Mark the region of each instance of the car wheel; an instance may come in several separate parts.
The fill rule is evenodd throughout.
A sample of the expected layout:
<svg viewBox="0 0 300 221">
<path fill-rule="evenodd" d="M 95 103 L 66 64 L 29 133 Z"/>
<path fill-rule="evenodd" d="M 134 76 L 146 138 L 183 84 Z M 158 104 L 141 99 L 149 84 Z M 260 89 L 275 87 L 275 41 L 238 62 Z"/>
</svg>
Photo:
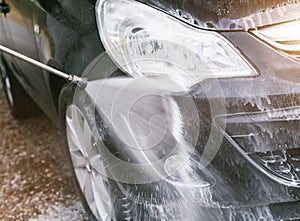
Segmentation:
<svg viewBox="0 0 300 221">
<path fill-rule="evenodd" d="M 107 120 L 103 119 L 94 107 L 88 95 L 83 90 L 78 90 L 74 99 L 74 86 L 68 84 L 64 86 L 60 94 L 59 103 L 59 111 L 62 124 L 62 129 L 66 139 L 66 152 L 69 165 L 72 174 L 75 187 L 81 197 L 83 205 L 87 212 L 88 220 L 141 220 L 148 221 L 157 220 L 157 218 L 162 211 L 160 205 L 156 206 L 151 199 L 152 195 L 153 187 L 150 183 L 141 187 L 139 193 L 139 187 L 133 184 L 125 184 L 110 177 L 115 177 L 112 173 L 108 178 L 105 174 L 110 166 L 114 166 L 114 160 L 109 158 L 107 151 L 103 151 L 105 147 L 113 154 L 121 154 L 118 148 L 114 147 L 112 140 L 113 132 L 108 129 Z M 145 199 L 138 200 L 139 196 L 145 196 Z M 101 136 L 97 135 L 97 131 L 101 131 Z"/>
<path fill-rule="evenodd" d="M 4 61 L 0 59 L 0 70 L 1 80 L 4 92 L 12 115 L 17 119 L 22 119 L 30 116 L 34 113 L 36 113 L 38 109 L 34 102 L 33 101 L 17 80 L 14 75 L 9 73 L 5 67 L 3 62 Z"/>
<path fill-rule="evenodd" d="M 59 107 L 63 130 L 66 140 L 67 151 L 70 166 L 75 186 L 82 200 L 83 205 L 87 212 L 88 220 L 130 220 L 134 217 L 133 213 L 136 214 L 136 205 L 123 194 L 115 181 L 103 175 L 103 171 L 105 171 L 105 166 L 102 160 L 101 148 L 101 144 L 96 144 L 94 136 L 92 132 L 91 123 L 86 114 L 86 108 L 89 102 L 85 100 L 84 104 L 73 104 L 72 100 L 74 92 L 73 91 L 72 86 L 65 86 L 60 95 L 60 103 Z"/>
<path fill-rule="evenodd" d="M 98 172 L 100 167 L 103 167 L 99 170 L 104 171 L 104 164 L 102 160 L 101 154 L 97 149 L 95 145 L 95 139 L 93 135 L 92 130 L 89 125 L 88 121 L 83 113 L 78 106 L 71 104 L 66 108 L 66 131 L 68 146 L 72 161 L 73 166 L 77 180 L 78 180 L 79 186 L 92 213 L 96 219 L 105 221 L 109 220 L 113 220 L 113 205 L 111 200 L 109 183 L 107 178 Z"/>
</svg>

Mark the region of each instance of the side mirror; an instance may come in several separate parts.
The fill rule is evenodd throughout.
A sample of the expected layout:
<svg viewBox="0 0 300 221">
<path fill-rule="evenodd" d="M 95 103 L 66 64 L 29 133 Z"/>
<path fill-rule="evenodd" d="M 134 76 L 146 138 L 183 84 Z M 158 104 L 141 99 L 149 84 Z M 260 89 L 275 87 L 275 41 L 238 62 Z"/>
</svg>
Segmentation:
<svg viewBox="0 0 300 221">
<path fill-rule="evenodd" d="M 4 1 L 6 0 L 2 0 L 2 2 L 0 4 L 0 13 L 3 13 L 6 17 L 6 14 L 10 12 L 10 8 L 9 5 Z"/>
</svg>

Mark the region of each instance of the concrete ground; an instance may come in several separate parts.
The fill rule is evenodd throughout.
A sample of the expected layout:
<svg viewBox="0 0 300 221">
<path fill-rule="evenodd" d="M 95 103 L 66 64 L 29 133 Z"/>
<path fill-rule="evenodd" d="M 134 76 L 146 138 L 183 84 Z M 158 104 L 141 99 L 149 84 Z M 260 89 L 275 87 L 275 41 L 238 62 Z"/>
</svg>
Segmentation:
<svg viewBox="0 0 300 221">
<path fill-rule="evenodd" d="M 65 163 L 67 159 L 63 150 L 64 144 L 59 131 L 42 113 L 29 119 L 18 121 L 12 118 L 2 90 L 0 88 L 0 220 L 11 221 L 17 221 L 29 220 L 33 221 L 40 220 L 54 220 L 79 221 L 85 219 L 85 215 L 78 195 L 74 189 L 69 166 Z"/>
</svg>

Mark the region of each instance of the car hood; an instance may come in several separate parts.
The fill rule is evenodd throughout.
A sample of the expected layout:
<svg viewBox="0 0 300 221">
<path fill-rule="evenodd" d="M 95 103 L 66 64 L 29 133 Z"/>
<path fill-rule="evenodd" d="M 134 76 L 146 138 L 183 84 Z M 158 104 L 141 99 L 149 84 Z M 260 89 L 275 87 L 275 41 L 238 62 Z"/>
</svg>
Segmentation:
<svg viewBox="0 0 300 221">
<path fill-rule="evenodd" d="M 297 19 L 300 18 L 300 3 L 296 1 L 270 0 L 259 0 L 261 1 L 253 0 L 216 0 L 139 0 L 142 2 L 151 5 L 179 18 L 203 28 L 209 29 L 226 30 L 247 30 L 265 26 Z"/>
</svg>

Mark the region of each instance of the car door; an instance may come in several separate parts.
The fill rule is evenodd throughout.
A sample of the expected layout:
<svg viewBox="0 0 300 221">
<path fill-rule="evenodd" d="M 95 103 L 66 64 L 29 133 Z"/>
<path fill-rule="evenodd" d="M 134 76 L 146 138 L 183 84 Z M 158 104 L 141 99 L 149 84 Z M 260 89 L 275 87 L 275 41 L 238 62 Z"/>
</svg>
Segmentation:
<svg viewBox="0 0 300 221">
<path fill-rule="evenodd" d="M 5 34 L 3 23 L 4 12 L 3 14 L 2 10 L 2 6 L 3 7 L 2 3 L 0 3 L 1 5 L 0 4 L 1 9 L 0 20 L 0 45 L 4 45 L 5 47 L 6 43 Z"/>
<path fill-rule="evenodd" d="M 37 60 L 39 60 L 39 54 L 37 46 L 36 37 L 39 33 L 39 27 L 33 23 L 35 13 L 42 10 L 42 9 L 36 0 L 6 0 L 6 2 L 10 8 L 10 12 L 4 17 L 2 17 L 4 29 L 4 31 L 8 40 L 6 46 L 22 54 Z M 46 81 L 48 73 L 26 62 L 8 55 L 5 55 L 11 69 L 21 84 L 32 98 L 45 113 L 52 119 L 57 117 L 55 107 L 52 101 L 51 94 L 47 86 Z"/>
<path fill-rule="evenodd" d="M 3 22 L 4 12 L 3 14 L 1 10 L 0 19 L 0 45 L 6 46 L 4 45 L 6 45 L 6 37 L 4 29 Z M 2 5 L 0 6 L 1 8 L 2 6 Z"/>
</svg>

